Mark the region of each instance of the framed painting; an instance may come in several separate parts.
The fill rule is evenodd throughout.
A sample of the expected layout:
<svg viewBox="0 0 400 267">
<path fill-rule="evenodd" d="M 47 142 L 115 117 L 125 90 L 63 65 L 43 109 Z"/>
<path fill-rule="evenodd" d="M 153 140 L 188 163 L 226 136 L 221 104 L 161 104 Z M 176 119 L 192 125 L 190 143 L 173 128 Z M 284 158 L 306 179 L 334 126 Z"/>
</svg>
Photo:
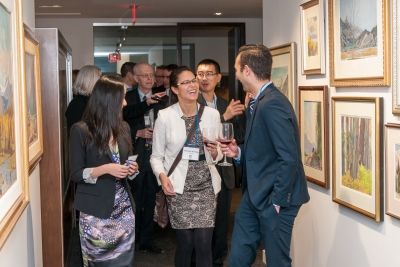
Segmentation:
<svg viewBox="0 0 400 267">
<path fill-rule="evenodd" d="M 392 24 L 393 40 L 392 38 L 393 60 L 392 64 L 393 72 L 392 98 L 392 113 L 396 115 L 400 115 L 400 71 L 399 67 L 400 51 L 399 47 L 400 41 L 400 24 L 399 26 L 400 5 L 397 0 L 392 0 Z"/>
<path fill-rule="evenodd" d="M 29 166 L 31 172 L 39 161 L 41 156 L 43 153 L 43 137 L 42 120 L 41 97 L 40 68 L 40 53 L 39 44 L 33 36 L 32 32 L 25 26 L 24 29 L 24 46 L 25 52 L 24 56 L 25 62 L 25 85 L 27 104 L 26 102 L 27 122 L 28 150 Z"/>
<path fill-rule="evenodd" d="M 341 87 L 366 86 L 390 86 L 390 56 L 391 58 L 390 45 L 389 0 L 329 0 L 329 30 L 330 34 L 329 38 L 330 54 L 330 78 L 331 86 Z"/>
<path fill-rule="evenodd" d="M 1 133 L 0 138 L 0 248 L 4 244 L 12 229 L 28 203 L 28 189 L 27 185 L 28 173 L 28 164 L 25 119 L 25 97 L 22 93 L 23 85 L 23 79 L 24 63 L 22 59 L 23 45 L 23 35 L 21 19 L 21 5 L 20 0 L 0 0 L 0 92 L 1 96 L 0 109 L 0 129 Z"/>
<path fill-rule="evenodd" d="M 302 75 L 325 74 L 325 36 L 324 1 L 316 0 L 311 0 L 300 5 L 301 23 L 301 41 L 302 63 Z"/>
<path fill-rule="evenodd" d="M 332 177 L 332 189 L 333 201 L 348 207 L 378 221 L 382 219 L 381 199 L 382 189 L 382 181 L 381 177 L 382 171 L 381 140 L 382 118 L 382 98 L 364 97 L 365 98 L 337 97 L 333 97 L 332 114 L 332 136 L 333 144 Z"/>
<path fill-rule="evenodd" d="M 386 208 L 386 214 L 394 217 L 400 220 L 400 124 L 392 124 L 388 123 L 390 124 L 386 124 L 386 142 L 385 146 L 386 152 L 386 164 L 385 168 L 386 172 L 386 202 L 385 200 Z"/>
<path fill-rule="evenodd" d="M 329 187 L 329 131 L 328 86 L 299 86 L 299 114 L 300 136 L 302 159 L 305 173 L 308 181 L 315 183 L 325 188 Z"/>
<path fill-rule="evenodd" d="M 295 90 L 297 85 L 296 79 L 297 75 L 296 70 L 296 44 L 294 42 L 270 48 L 271 55 L 273 60 L 271 74 L 271 80 L 277 88 L 283 92 L 287 97 L 291 103 L 294 109 L 296 110 L 296 102 L 297 96 Z"/>
</svg>

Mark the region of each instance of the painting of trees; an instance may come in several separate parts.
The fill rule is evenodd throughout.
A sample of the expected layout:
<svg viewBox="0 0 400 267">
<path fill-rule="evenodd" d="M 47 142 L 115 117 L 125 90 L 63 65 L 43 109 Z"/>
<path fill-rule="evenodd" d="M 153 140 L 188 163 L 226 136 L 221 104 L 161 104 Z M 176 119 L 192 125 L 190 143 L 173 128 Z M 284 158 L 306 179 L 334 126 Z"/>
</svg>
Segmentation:
<svg viewBox="0 0 400 267">
<path fill-rule="evenodd" d="M 341 116 L 342 142 L 342 159 L 341 166 L 342 184 L 345 186 L 363 193 L 371 195 L 372 191 L 372 161 L 371 136 L 371 119 L 367 118 L 350 116 Z"/>
</svg>

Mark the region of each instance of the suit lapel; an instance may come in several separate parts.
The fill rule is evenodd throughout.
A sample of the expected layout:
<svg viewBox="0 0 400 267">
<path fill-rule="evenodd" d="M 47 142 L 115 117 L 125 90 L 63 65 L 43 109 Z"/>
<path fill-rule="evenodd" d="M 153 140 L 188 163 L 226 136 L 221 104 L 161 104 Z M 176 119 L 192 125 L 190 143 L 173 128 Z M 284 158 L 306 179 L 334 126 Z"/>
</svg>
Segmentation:
<svg viewBox="0 0 400 267">
<path fill-rule="evenodd" d="M 254 110 L 252 116 L 250 113 L 248 108 L 247 111 L 247 115 L 248 115 L 246 119 L 247 119 L 246 128 L 245 141 L 244 145 L 245 149 L 246 149 L 248 138 L 250 134 L 253 127 L 254 118 L 255 118 L 257 113 L 257 109 L 259 105 L 259 102 L 261 102 L 265 95 L 268 94 L 272 85 L 272 83 L 266 87 L 260 94 L 257 99 L 254 106 Z"/>
</svg>

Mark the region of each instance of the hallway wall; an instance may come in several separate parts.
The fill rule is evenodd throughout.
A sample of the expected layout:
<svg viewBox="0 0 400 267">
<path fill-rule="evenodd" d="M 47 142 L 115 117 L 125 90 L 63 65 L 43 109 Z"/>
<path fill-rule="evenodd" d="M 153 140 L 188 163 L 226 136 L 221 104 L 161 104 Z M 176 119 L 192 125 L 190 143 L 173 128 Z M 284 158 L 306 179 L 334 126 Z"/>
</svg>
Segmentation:
<svg viewBox="0 0 400 267">
<path fill-rule="evenodd" d="M 129 20 L 113 19 L 78 19 L 70 18 L 64 19 L 42 18 L 38 18 L 36 21 L 36 27 L 50 27 L 59 28 L 65 38 L 72 48 L 73 60 L 73 69 L 79 68 L 87 64 L 93 64 L 93 23 L 129 23 Z M 234 18 L 228 19 L 215 19 L 193 18 L 175 18 L 152 19 L 138 18 L 136 25 L 139 25 L 144 23 L 163 24 L 183 22 L 242 22 L 246 23 L 246 38 L 247 42 L 256 43 L 262 43 L 262 19 L 247 18 L 245 19 Z"/>
<path fill-rule="evenodd" d="M 29 202 L 26 208 L 21 215 L 11 232 L 0 252 L 0 267 L 26 267 L 39 267 L 43 266 L 42 254 L 41 221 L 40 196 L 40 170 L 38 165 L 29 176 Z M 35 14 L 34 1 L 28 0 L 22 0 L 22 16 L 23 23 L 27 25 L 30 29 L 35 29 Z"/>
<path fill-rule="evenodd" d="M 309 190 L 311 197 L 311 201 L 302 207 L 296 220 L 292 244 L 293 267 L 375 267 L 379 266 L 390 267 L 399 266 L 398 253 L 398 240 L 400 240 L 400 221 L 386 215 L 383 222 L 377 223 L 373 220 L 332 201 L 332 189 L 324 189 L 313 184 L 309 183 Z M 297 45 L 297 57 L 298 85 L 306 86 L 313 85 L 329 85 L 329 54 L 328 43 L 326 43 L 326 75 L 309 78 L 301 74 L 300 27 L 300 10 L 299 5 L 305 1 L 293 0 L 263 0 L 263 43 L 269 47 L 294 41 Z M 384 96 L 384 123 L 391 122 L 399 123 L 399 118 L 393 116 L 391 110 L 392 100 L 391 87 L 377 88 L 339 88 L 329 87 L 330 98 L 334 96 L 369 96 L 373 97 Z M 323 0 L 325 4 L 325 28 L 326 40 L 328 40 L 328 31 L 327 0 Z"/>
</svg>

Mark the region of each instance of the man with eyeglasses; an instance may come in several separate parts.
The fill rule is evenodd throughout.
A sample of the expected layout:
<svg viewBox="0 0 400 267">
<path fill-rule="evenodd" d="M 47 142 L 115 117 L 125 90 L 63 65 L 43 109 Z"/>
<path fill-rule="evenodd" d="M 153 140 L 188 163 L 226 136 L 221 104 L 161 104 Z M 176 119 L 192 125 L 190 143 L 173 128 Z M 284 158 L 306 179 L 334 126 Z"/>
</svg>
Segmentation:
<svg viewBox="0 0 400 267">
<path fill-rule="evenodd" d="M 198 102 L 218 110 L 221 116 L 221 122 L 233 122 L 236 140 L 241 140 L 240 136 L 243 136 L 245 124 L 244 116 L 241 116 L 245 109 L 244 105 L 239 102 L 241 101 L 232 99 L 229 103 L 224 99 L 216 95 L 215 91 L 222 78 L 220 71 L 220 66 L 214 59 L 203 59 L 197 64 L 196 76 L 199 82 L 201 94 L 199 96 Z M 218 195 L 216 217 L 212 243 L 213 263 L 213 267 L 222 266 L 228 250 L 227 240 L 229 217 L 232 194 L 232 190 L 235 186 L 235 171 L 234 166 L 226 167 L 216 166 L 223 181 L 221 184 L 221 190 Z"/>
<path fill-rule="evenodd" d="M 136 205 L 136 221 L 135 225 L 136 239 L 136 247 L 140 250 L 158 254 L 163 251 L 154 244 L 154 224 L 153 220 L 155 203 L 155 197 L 156 193 L 159 189 L 156 178 L 153 173 L 150 164 L 150 157 L 152 150 L 151 144 L 152 136 L 152 126 L 159 110 L 166 106 L 159 99 L 165 96 L 165 92 L 153 93 L 152 89 L 154 85 L 154 70 L 152 66 L 146 63 L 137 63 L 134 68 L 134 77 L 139 86 L 126 94 L 126 99 L 128 104 L 124 109 L 124 120 L 131 119 L 133 123 L 130 124 L 132 137 L 132 143 L 134 150 L 134 154 L 138 154 L 137 162 L 140 166 L 140 172 L 137 176 L 131 183 L 133 195 Z"/>
<path fill-rule="evenodd" d="M 161 65 L 160 65 L 156 67 L 155 76 L 155 87 L 165 86 L 164 85 L 164 74 L 166 67 L 167 66 Z"/>
</svg>

